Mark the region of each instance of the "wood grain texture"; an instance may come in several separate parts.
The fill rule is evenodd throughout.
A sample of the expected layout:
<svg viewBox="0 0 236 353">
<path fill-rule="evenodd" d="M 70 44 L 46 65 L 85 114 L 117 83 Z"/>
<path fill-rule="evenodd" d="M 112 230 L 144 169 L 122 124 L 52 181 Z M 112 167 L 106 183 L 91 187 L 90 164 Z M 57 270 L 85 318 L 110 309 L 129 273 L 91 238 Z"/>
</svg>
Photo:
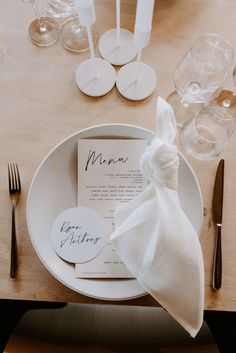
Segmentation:
<svg viewBox="0 0 236 353">
<path fill-rule="evenodd" d="M 0 257 L 1 261 L 0 272 L 0 298 L 8 298 L 84 302 L 94 302 L 94 300 L 76 293 L 59 283 L 44 267 L 36 255 L 29 238 L 27 227 L 25 210 L 27 195 L 32 178 L 41 160 L 56 144 L 69 135 L 83 128 L 102 123 L 128 123 L 154 130 L 156 101 L 158 94 L 164 98 L 173 90 L 173 71 L 179 60 L 197 37 L 207 32 L 215 32 L 224 36 L 236 47 L 236 23 L 235 18 L 236 4 L 235 0 L 156 0 L 150 45 L 143 50 L 143 61 L 150 65 L 156 73 L 158 86 L 152 96 L 141 102 L 131 102 L 120 96 L 115 87 L 106 96 L 94 99 L 86 96 L 77 89 L 74 78 L 76 69 L 80 63 L 89 57 L 89 53 L 73 54 L 63 49 L 59 42 L 49 48 L 39 48 L 32 44 L 28 38 L 27 29 L 33 15 L 31 7 L 21 1 L 9 0 L 0 2 L 0 117 L 1 121 L 0 136 L 0 209 L 1 213 L 0 224 Z M 198 177 L 202 189 L 204 205 L 204 221 L 201 239 L 205 265 L 205 309 L 236 311 L 236 223 L 235 210 L 236 188 L 235 176 L 236 160 L 236 137 L 234 133 L 229 146 L 221 157 L 225 158 L 225 191 L 222 236 L 223 258 L 223 270 L 222 287 L 218 292 L 214 292 L 211 287 L 213 253 L 215 234 L 211 213 L 211 204 L 217 160 L 210 162 L 200 162 L 189 160 Z M 18 278 L 13 281 L 9 279 L 11 205 L 8 193 L 7 166 L 8 162 L 17 162 L 20 168 L 22 183 L 22 194 L 17 209 L 19 267 Z M 96 25 L 100 34 L 115 26 L 115 0 L 95 0 L 97 19 Z M 133 31 L 136 0 L 121 1 L 121 26 Z M 129 301 L 128 305 L 157 305 L 150 295 L 140 299 Z M 227 88 L 232 88 L 232 80 L 228 78 Z M 99 55 L 97 46 L 95 52 Z"/>
</svg>

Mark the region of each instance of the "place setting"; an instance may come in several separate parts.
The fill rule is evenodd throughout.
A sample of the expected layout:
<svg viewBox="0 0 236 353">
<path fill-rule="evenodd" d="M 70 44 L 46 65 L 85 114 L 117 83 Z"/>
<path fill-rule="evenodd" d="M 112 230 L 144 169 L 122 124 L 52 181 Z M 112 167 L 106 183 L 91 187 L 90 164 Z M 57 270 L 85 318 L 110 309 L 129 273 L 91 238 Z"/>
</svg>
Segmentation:
<svg viewBox="0 0 236 353">
<path fill-rule="evenodd" d="M 175 119 L 171 106 L 159 96 L 155 115 L 157 130 L 153 132 L 136 126 L 123 124 L 110 124 L 94 126 L 80 131 L 60 142 L 42 161 L 35 174 L 29 190 L 27 202 L 27 222 L 31 241 L 39 258 L 52 275 L 65 285 L 77 292 L 93 298 L 112 301 L 134 299 L 149 293 L 175 317 L 194 336 L 197 331 L 181 321 L 181 315 L 174 310 L 177 297 L 173 276 L 187 282 L 190 281 L 196 292 L 196 302 L 189 301 L 190 311 L 197 310 L 198 325 L 200 324 L 203 290 L 203 263 L 199 240 L 203 219 L 203 205 L 201 191 L 196 175 L 184 156 L 173 143 L 176 133 Z M 193 271 L 200 271 L 201 275 L 191 274 L 191 265 L 183 277 L 182 268 L 187 262 L 194 260 Z M 178 233 L 175 228 L 166 229 L 170 216 L 175 218 L 174 224 L 179 227 Z M 180 306 L 187 304 L 181 293 L 178 299 Z M 172 266 L 170 274 L 166 273 L 164 263 Z M 158 287 L 165 283 L 162 293 Z M 171 292 L 175 295 L 172 303 Z M 164 247 L 166 251 L 158 253 Z M 157 160 L 153 159 L 156 152 Z M 193 235 L 189 237 L 190 229 Z M 154 243 L 160 243 L 155 248 Z"/>
<path fill-rule="evenodd" d="M 134 299 L 150 294 L 192 337 L 196 336 L 203 322 L 204 302 L 204 265 L 200 239 L 203 222 L 203 197 L 197 176 L 184 154 L 203 162 L 218 159 L 225 149 L 234 130 L 234 120 L 226 110 L 222 116 L 222 107 L 210 105 L 203 109 L 181 129 L 179 137 L 184 155 L 176 146 L 177 126 L 174 111 L 168 102 L 158 96 L 154 117 L 156 124 L 156 131 L 152 131 L 128 124 L 106 124 L 94 126 L 79 131 L 63 140 L 50 151 L 40 164 L 32 180 L 28 194 L 26 215 L 30 239 L 37 254 L 45 267 L 59 281 L 74 291 L 92 298 L 108 301 L 118 301 Z M 213 216 L 216 237 L 212 276 L 212 288 L 217 291 L 222 287 L 222 241 L 221 237 L 223 206 L 224 170 L 225 161 L 221 158 L 216 174 L 213 198 Z M 204 135 L 209 128 L 215 137 L 214 142 Z M 183 290 L 187 285 L 189 290 L 183 294 Z"/>
<path fill-rule="evenodd" d="M 1 140 L 1 235 L 1 300 L 4 324 L 1 339 L 7 330 L 11 336 L 5 350 L 11 349 L 14 340 L 16 350 L 28 350 L 19 344 L 22 338 L 30 351 L 34 343 L 35 350 L 97 351 L 188 352 L 203 351 L 209 352 L 223 351 L 230 341 L 234 342 L 234 328 L 236 320 L 235 209 L 236 184 L 234 178 L 235 168 L 236 68 L 234 36 L 236 2 L 150 0 L 9 0 L 0 6 L 2 16 L 1 37 L 1 99 L 2 117 Z M 52 333 L 54 342 L 46 341 Z"/>
<path fill-rule="evenodd" d="M 60 282 L 77 293 L 96 299 L 107 301 L 122 301 L 138 298 L 150 294 L 192 337 L 196 336 L 203 323 L 205 284 L 203 255 L 200 240 L 204 216 L 203 196 L 199 182 L 191 163 L 192 159 L 205 163 L 218 160 L 213 196 L 213 219 L 216 230 L 216 239 L 213 265 L 212 288 L 217 291 L 222 287 L 222 256 L 221 235 L 223 208 L 223 191 L 225 160 L 221 156 L 226 149 L 235 130 L 232 94 L 223 101 L 220 97 L 233 63 L 233 48 L 229 41 L 215 33 L 206 33 L 195 40 L 176 66 L 174 73 L 174 90 L 165 98 L 157 96 L 153 119 L 156 126 L 155 131 L 124 123 L 100 124 L 77 131 L 61 141 L 49 151 L 38 167 L 31 182 L 27 199 L 26 213 L 29 235 L 35 251 L 45 268 Z M 77 0 L 72 3 L 68 1 L 66 20 L 59 28 L 55 19 L 49 21 L 39 13 L 35 1 L 28 1 L 34 9 L 36 18 L 30 25 L 29 32 L 32 42 L 39 46 L 48 46 L 60 39 L 65 48 L 76 53 L 89 51 L 90 57 L 79 64 L 74 75 L 76 87 L 86 95 L 95 98 L 104 96 L 115 87 L 123 98 L 133 101 L 142 101 L 154 93 L 157 83 L 156 74 L 152 67 L 142 61 L 142 52 L 150 43 L 154 5 L 154 1 L 137 1 L 133 33 L 121 27 L 121 1 L 115 1 L 116 26 L 98 36 L 94 0 Z M 76 34 L 71 31 L 78 31 L 86 40 L 83 47 L 71 39 Z M 38 36 L 48 27 L 52 28 L 51 36 Z M 51 15 L 57 18 L 64 18 L 58 11 Z M 48 1 L 48 14 L 53 9 Z M 97 42 L 100 57 L 94 48 Z"/>
<path fill-rule="evenodd" d="M 203 198 L 199 182 L 190 162 L 191 158 L 204 162 L 216 159 L 224 152 L 234 131 L 234 119 L 230 111 L 218 104 L 213 103 L 223 89 L 233 60 L 232 45 L 222 36 L 212 33 L 198 37 L 174 69 L 174 90 L 166 99 L 156 96 L 156 109 L 153 113 L 156 129 L 152 131 L 133 125 L 116 123 L 92 126 L 74 133 L 57 144 L 45 157 L 36 170 L 28 192 L 26 213 L 29 235 L 35 251 L 46 269 L 60 282 L 77 293 L 104 301 L 120 301 L 138 298 L 149 294 L 178 321 L 191 336 L 195 337 L 203 323 L 204 297 L 204 264 L 200 241 L 203 222 Z M 35 1 L 28 1 L 34 9 L 36 18 L 28 28 L 32 42 L 39 46 L 48 46 L 59 40 L 66 50 L 76 53 L 88 51 L 90 56 L 79 64 L 74 76 L 76 85 L 81 92 L 93 98 L 104 96 L 116 87 L 121 96 L 132 101 L 142 101 L 154 93 L 157 84 L 156 73 L 148 63 L 142 62 L 142 52 L 150 43 L 154 6 L 154 1 L 137 1 L 133 33 L 121 27 L 121 2 L 117 0 L 115 10 L 116 26 L 98 36 L 94 0 L 67 1 L 61 12 L 59 4 L 52 0 L 47 3 L 47 12 L 51 17 L 42 16 Z M 221 227 L 217 226 L 212 287 L 216 290 L 221 289 L 222 265 Z M 45 35 L 49 26 L 46 19 L 51 18 L 50 26 L 55 25 L 49 35 Z M 222 214 L 220 219 L 214 216 L 215 223 L 222 225 Z M 64 21 L 60 27 L 56 24 L 58 17 Z M 220 165 L 221 185 L 222 190 L 222 161 Z M 219 208 L 218 202 L 214 201 L 214 210 Z M 97 42 L 100 56 L 96 53 L 95 46 Z M 183 294 L 186 285 L 190 290 Z M 35 23 L 42 27 L 36 30 Z"/>
</svg>

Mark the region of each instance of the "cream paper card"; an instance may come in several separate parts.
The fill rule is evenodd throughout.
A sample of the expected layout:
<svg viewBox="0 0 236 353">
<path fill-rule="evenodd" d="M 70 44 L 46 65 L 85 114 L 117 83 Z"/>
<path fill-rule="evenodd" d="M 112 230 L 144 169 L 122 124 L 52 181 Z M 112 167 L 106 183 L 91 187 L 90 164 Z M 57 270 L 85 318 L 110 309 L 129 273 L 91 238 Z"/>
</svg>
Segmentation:
<svg viewBox="0 0 236 353">
<path fill-rule="evenodd" d="M 133 276 L 128 270 L 117 254 L 112 244 L 109 240 L 111 234 L 114 230 L 114 210 L 125 203 L 129 202 L 142 192 L 147 185 L 147 181 L 142 175 L 139 168 L 140 159 L 147 145 L 147 141 L 142 139 L 78 139 L 78 206 L 92 209 L 104 218 L 106 228 L 107 238 L 105 246 L 95 259 L 87 262 L 75 265 L 75 276 L 79 278 L 133 278 Z"/>
</svg>

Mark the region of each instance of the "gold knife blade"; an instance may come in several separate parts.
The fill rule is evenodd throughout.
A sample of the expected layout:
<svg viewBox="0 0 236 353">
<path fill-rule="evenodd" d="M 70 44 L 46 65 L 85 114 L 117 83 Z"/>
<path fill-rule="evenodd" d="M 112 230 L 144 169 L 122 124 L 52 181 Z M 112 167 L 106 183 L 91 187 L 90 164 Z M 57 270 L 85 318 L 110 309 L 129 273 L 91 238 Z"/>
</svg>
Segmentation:
<svg viewBox="0 0 236 353">
<path fill-rule="evenodd" d="M 221 159 L 218 165 L 215 180 L 213 196 L 213 220 L 216 226 L 216 233 L 215 250 L 213 268 L 213 279 L 212 283 L 213 289 L 217 290 L 221 288 L 222 280 L 222 256 L 221 233 L 222 226 L 223 206 L 224 184 L 224 161 L 225 160 Z"/>
</svg>

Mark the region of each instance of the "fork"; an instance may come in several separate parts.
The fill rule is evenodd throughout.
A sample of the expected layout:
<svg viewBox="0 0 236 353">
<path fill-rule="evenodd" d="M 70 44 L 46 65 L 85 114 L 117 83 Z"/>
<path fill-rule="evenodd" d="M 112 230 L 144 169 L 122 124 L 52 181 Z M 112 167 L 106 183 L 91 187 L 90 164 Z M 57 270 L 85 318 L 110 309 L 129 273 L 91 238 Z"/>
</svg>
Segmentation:
<svg viewBox="0 0 236 353">
<path fill-rule="evenodd" d="M 21 190 L 21 184 L 19 170 L 17 164 L 12 163 L 14 164 L 8 164 L 8 172 L 9 188 L 9 192 L 12 203 L 12 218 L 11 239 L 11 252 L 10 273 L 10 277 L 12 278 L 16 278 L 17 266 L 17 240 L 16 236 L 15 217 L 15 210 L 17 203 L 18 202 Z"/>
</svg>

